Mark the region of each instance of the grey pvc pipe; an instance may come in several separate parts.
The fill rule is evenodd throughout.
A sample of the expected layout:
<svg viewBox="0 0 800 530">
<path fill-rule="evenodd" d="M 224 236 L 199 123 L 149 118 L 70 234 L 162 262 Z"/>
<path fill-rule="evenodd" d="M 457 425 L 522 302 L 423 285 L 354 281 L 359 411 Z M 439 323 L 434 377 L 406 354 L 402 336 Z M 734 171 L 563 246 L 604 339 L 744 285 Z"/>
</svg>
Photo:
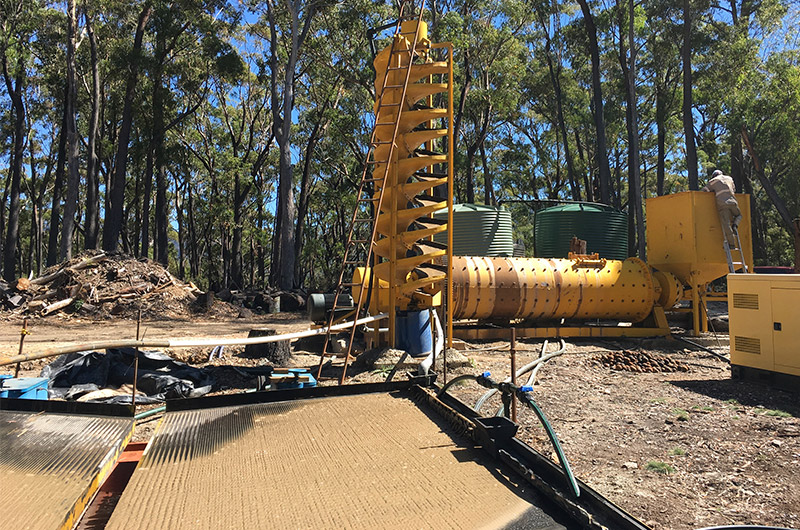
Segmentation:
<svg viewBox="0 0 800 530">
<path fill-rule="evenodd" d="M 528 364 L 524 366 L 517 371 L 517 377 L 521 376 L 554 357 L 558 356 L 564 353 L 566 346 L 565 341 L 561 338 L 560 343 L 561 348 L 559 350 L 546 355 L 543 354 L 549 342 L 550 341 L 545 341 L 540 357 Z M 498 392 L 494 389 L 490 389 L 477 400 L 473 410 L 480 413 L 480 410 L 488 399 Z M 511 382 L 511 378 L 507 377 L 503 382 Z M 526 385 L 531 386 L 533 382 L 529 381 Z"/>
</svg>

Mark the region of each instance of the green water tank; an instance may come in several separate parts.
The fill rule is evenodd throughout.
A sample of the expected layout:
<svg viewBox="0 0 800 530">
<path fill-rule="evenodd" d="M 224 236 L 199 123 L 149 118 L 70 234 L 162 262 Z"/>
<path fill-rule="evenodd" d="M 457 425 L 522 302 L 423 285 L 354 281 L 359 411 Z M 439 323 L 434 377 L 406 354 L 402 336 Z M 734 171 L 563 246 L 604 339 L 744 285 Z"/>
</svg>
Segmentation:
<svg viewBox="0 0 800 530">
<path fill-rule="evenodd" d="M 453 235 L 453 255 L 460 256 L 513 257 L 514 247 L 511 213 L 502 207 L 471 204 L 454 204 L 453 217 L 454 230 Z M 438 242 L 447 243 L 447 231 L 434 235 L 434 240 Z M 447 210 L 440 210 L 435 213 L 433 217 L 447 220 Z"/>
<path fill-rule="evenodd" d="M 627 214 L 608 206 L 591 203 L 570 203 L 547 208 L 536 212 L 534 230 L 535 256 L 545 258 L 566 258 L 570 250 L 570 242 L 573 236 L 587 241 L 587 253 L 597 253 L 603 258 L 621 260 L 628 258 L 628 223 Z"/>
</svg>

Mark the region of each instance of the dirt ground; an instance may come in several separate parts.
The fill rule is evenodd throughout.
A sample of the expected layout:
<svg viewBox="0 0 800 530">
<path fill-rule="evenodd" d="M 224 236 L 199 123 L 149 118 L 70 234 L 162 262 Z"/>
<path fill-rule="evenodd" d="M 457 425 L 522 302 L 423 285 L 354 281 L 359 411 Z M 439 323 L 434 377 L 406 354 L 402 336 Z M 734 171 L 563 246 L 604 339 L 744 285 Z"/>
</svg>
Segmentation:
<svg viewBox="0 0 800 530">
<path fill-rule="evenodd" d="M 797 395 L 760 384 L 731 380 L 729 366 L 718 358 L 674 340 L 648 339 L 639 341 L 578 341 L 567 343 L 565 353 L 549 361 L 538 374 L 533 394 L 552 424 L 578 477 L 653 529 L 689 530 L 713 525 L 754 524 L 800 528 L 800 402 Z M 268 326 L 286 332 L 309 329 L 302 315 L 286 313 L 248 319 L 167 321 L 148 321 L 141 323 L 147 337 L 245 336 L 252 327 Z M 56 317 L 33 322 L 24 346 L 26 352 L 57 343 L 107 339 L 134 338 L 136 321 L 122 320 L 91 322 Z M 471 366 L 449 372 L 450 378 L 461 373 L 490 371 L 498 381 L 510 373 L 508 342 L 468 343 L 464 352 L 472 361 Z M 229 348 L 223 359 L 210 362 L 224 376 L 222 392 L 242 392 L 250 383 L 231 366 L 255 366 L 264 360 L 244 357 L 241 348 Z M 629 366 L 609 361 L 609 356 L 632 355 L 641 352 L 661 361 L 661 366 L 685 366 L 689 371 L 646 373 L 624 369 Z M 520 408 L 518 420 L 522 427 L 518 436 L 541 452 L 555 457 L 545 434 L 532 412 Z M 21 322 L 4 322 L 0 329 L 0 356 L 17 354 Z M 542 342 L 522 340 L 518 344 L 518 367 L 539 357 Z M 472 406 L 484 390 L 471 383 L 455 387 L 450 391 Z M 175 357 L 199 366 L 207 366 L 208 350 L 172 351 Z M 316 366 L 319 357 L 308 351 L 297 351 L 292 360 L 293 366 Z M 353 381 L 381 380 L 386 371 L 354 371 L 349 373 Z M 155 418 L 137 425 L 137 439 L 147 439 L 157 423 Z M 47 361 L 23 363 L 22 375 L 35 376 Z M 496 412 L 500 399 L 492 398 L 481 409 L 487 416 Z M 727 336 L 719 335 L 723 345 L 718 351 L 726 351 Z M 14 367 L 0 367 L 0 373 L 11 373 Z M 551 343 L 547 351 L 555 351 L 559 345 Z"/>
</svg>

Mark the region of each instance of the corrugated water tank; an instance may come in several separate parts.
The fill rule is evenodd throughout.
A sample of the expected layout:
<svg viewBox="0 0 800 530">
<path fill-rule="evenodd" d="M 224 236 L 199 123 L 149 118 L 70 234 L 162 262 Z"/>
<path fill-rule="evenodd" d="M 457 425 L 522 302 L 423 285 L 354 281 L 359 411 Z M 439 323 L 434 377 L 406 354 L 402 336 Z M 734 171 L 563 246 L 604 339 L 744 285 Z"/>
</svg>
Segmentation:
<svg viewBox="0 0 800 530">
<path fill-rule="evenodd" d="M 609 206 L 592 203 L 570 203 L 543 209 L 536 213 L 534 230 L 535 244 L 535 256 L 545 258 L 566 258 L 570 250 L 570 242 L 573 236 L 587 241 L 587 253 L 597 253 L 603 258 L 619 260 L 628 258 L 628 222 L 626 214 Z"/>
<path fill-rule="evenodd" d="M 460 256 L 512 257 L 514 250 L 511 213 L 503 207 L 469 204 L 454 205 L 453 216 L 454 231 L 453 236 L 453 254 Z M 434 235 L 434 241 L 447 243 L 447 231 Z M 447 210 L 440 210 L 435 213 L 434 217 L 440 219 L 447 219 Z"/>
</svg>

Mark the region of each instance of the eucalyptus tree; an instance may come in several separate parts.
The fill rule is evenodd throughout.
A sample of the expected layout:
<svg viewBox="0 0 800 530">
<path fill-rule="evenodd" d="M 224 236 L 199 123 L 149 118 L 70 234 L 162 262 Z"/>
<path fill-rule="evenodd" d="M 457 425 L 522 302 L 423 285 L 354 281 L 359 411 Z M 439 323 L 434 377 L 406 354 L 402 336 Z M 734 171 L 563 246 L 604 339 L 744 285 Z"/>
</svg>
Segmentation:
<svg viewBox="0 0 800 530">
<path fill-rule="evenodd" d="M 151 18 L 153 51 L 148 61 L 148 79 L 152 87 L 152 125 L 150 146 L 156 185 L 155 208 L 155 259 L 164 264 L 168 262 L 168 235 L 169 216 L 165 215 L 168 210 L 166 169 L 167 161 L 167 133 L 198 108 L 207 95 L 206 87 L 212 70 L 218 67 L 240 69 L 235 58 L 236 53 L 226 40 L 231 28 L 238 24 L 238 14 L 224 0 L 167 0 L 154 2 L 154 10 Z M 145 195 L 143 204 L 150 206 L 150 199 Z M 146 206 L 143 218 L 149 218 Z M 150 181 L 151 175 L 145 175 L 146 183 Z M 147 240 L 147 234 L 143 234 L 143 245 Z"/>
<path fill-rule="evenodd" d="M 649 78 L 651 102 L 650 108 L 654 110 L 653 120 L 656 128 L 656 195 L 664 195 L 668 190 L 666 183 L 667 157 L 670 145 L 674 144 L 674 122 L 678 109 L 677 105 L 681 79 L 681 68 L 679 44 L 680 40 L 680 27 L 674 23 L 679 11 L 676 2 L 647 2 L 643 4 L 645 12 L 647 28 L 649 33 L 646 37 L 645 57 L 641 65 L 642 73 Z"/>
<path fill-rule="evenodd" d="M 599 198 L 602 203 L 611 204 L 611 178 L 608 157 L 604 111 L 604 102 L 602 93 L 600 55 L 595 19 L 587 0 L 578 0 L 583 16 L 583 22 L 587 38 L 589 55 L 591 60 L 592 100 L 591 110 L 594 120 L 596 144 L 594 151 L 595 155 L 595 162 L 598 170 Z"/>
<path fill-rule="evenodd" d="M 524 70 L 523 58 L 525 54 L 522 37 L 532 20 L 532 14 L 525 1 L 509 0 L 500 3 L 480 0 L 475 2 L 467 1 L 455 3 L 452 10 L 440 18 L 433 38 L 453 42 L 455 49 L 455 83 L 458 88 L 456 98 L 453 136 L 457 144 L 465 144 L 466 157 L 456 152 L 456 167 L 460 182 L 463 178 L 463 194 L 459 185 L 457 190 L 466 202 L 475 202 L 477 185 L 475 175 L 476 160 L 479 155 L 485 160 L 485 143 L 497 125 L 508 119 L 519 105 L 519 73 Z M 493 189 L 490 174 L 484 170 L 483 198 L 485 203 L 493 204 Z"/>
<path fill-rule="evenodd" d="M 80 183 L 79 170 L 79 144 L 77 124 L 78 102 L 77 90 L 76 59 L 78 32 L 78 13 L 76 0 L 67 0 L 66 64 L 67 68 L 65 112 L 66 120 L 67 156 L 68 175 L 61 235 L 61 241 L 59 257 L 62 261 L 72 259 L 72 245 Z"/>
<path fill-rule="evenodd" d="M 147 0 L 142 6 L 136 23 L 133 44 L 126 62 L 128 69 L 126 81 L 123 106 L 117 139 L 117 145 L 114 172 L 106 191 L 108 198 L 103 229 L 103 249 L 107 251 L 115 251 L 118 247 L 120 234 L 122 230 L 125 192 L 127 180 L 128 154 L 134 113 L 133 104 L 139 80 L 139 73 L 142 56 L 142 46 L 145 30 L 153 10 L 151 2 Z"/>
<path fill-rule="evenodd" d="M 14 125 L 12 131 L 13 143 L 10 156 L 10 165 L 8 190 L 9 210 L 5 231 L 3 251 L 3 275 L 7 281 L 13 280 L 16 274 L 17 242 L 19 236 L 21 203 L 20 198 L 21 185 L 23 177 L 24 152 L 26 137 L 26 118 L 25 93 L 28 81 L 28 70 L 30 59 L 30 43 L 34 39 L 44 5 L 40 2 L 24 0 L 3 0 L 0 12 L 0 65 L 7 95 L 11 103 L 11 113 Z"/>
<path fill-rule="evenodd" d="M 645 225 L 643 203 L 644 198 L 642 193 L 639 118 L 637 87 L 637 58 L 640 45 L 636 36 L 637 14 L 633 0 L 617 0 L 617 6 L 619 61 L 624 80 L 626 107 L 626 123 L 628 146 L 628 174 L 629 196 L 629 212 L 633 212 L 636 229 L 636 253 L 641 260 L 646 258 L 645 235 Z"/>
<path fill-rule="evenodd" d="M 294 286 L 295 256 L 294 226 L 296 215 L 296 207 L 294 203 L 294 191 L 292 155 L 292 126 L 296 95 L 296 86 L 299 75 L 298 68 L 305 43 L 319 8 L 325 8 L 325 2 L 294 0 L 285 0 L 282 4 L 275 0 L 266 0 L 259 3 L 257 7 L 264 10 L 264 15 L 259 22 L 261 33 L 269 41 L 268 63 L 270 71 L 270 89 L 273 133 L 279 150 L 279 173 L 270 283 L 283 289 L 289 289 Z"/>
</svg>

